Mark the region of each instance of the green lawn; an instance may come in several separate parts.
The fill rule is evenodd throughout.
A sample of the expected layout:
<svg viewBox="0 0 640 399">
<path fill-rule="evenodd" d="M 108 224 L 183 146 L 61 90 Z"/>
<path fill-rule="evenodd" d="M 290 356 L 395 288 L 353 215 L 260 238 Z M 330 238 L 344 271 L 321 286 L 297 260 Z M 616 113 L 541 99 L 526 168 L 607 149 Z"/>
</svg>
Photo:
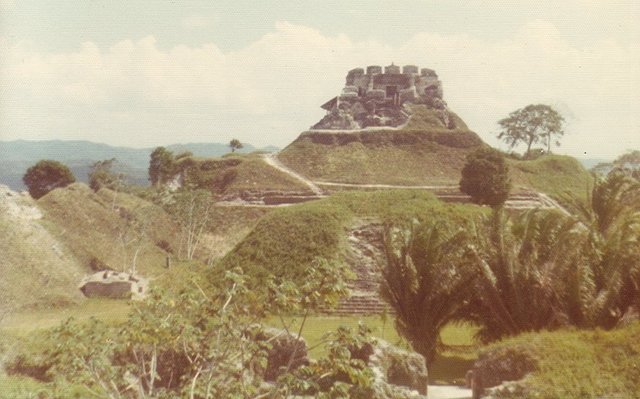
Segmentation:
<svg viewBox="0 0 640 399">
<path fill-rule="evenodd" d="M 119 300 L 99 299 L 88 299 L 77 305 L 57 309 L 39 310 L 32 310 L 24 311 L 10 315 L 0 322 L 0 333 L 16 336 L 24 336 L 32 332 L 57 326 L 63 321 L 72 317 L 77 320 L 88 320 L 91 316 L 104 321 L 119 322 L 125 321 L 128 315 L 130 308 L 128 301 Z"/>
<path fill-rule="evenodd" d="M 479 345 L 474 342 L 473 337 L 477 329 L 473 326 L 468 324 L 450 324 L 444 328 L 441 335 L 443 342 L 447 347 L 429 367 L 430 383 L 435 384 L 463 384 L 465 373 L 471 368 L 476 356 Z M 302 335 L 311 349 L 310 353 L 312 357 L 320 357 L 324 355 L 323 336 L 330 331 L 334 331 L 340 326 L 356 327 L 361 322 L 369 327 L 375 337 L 381 338 L 393 344 L 408 349 L 408 343 L 398 336 L 393 324 L 393 317 L 389 316 L 386 321 L 381 316 L 353 316 L 349 317 L 325 316 L 311 316 L 306 320 Z M 284 322 L 288 329 L 294 333 L 298 331 L 302 318 L 285 317 Z M 266 323 L 277 328 L 283 328 L 283 322 L 275 317 L 268 318 Z"/>
</svg>

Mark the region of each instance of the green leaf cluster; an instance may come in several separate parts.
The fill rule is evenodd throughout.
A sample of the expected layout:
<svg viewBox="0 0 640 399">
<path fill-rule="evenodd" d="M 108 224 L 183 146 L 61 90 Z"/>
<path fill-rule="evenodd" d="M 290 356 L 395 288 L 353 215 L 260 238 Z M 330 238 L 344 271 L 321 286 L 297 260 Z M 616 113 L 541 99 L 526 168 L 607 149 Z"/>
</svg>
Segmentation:
<svg viewBox="0 0 640 399">
<path fill-rule="evenodd" d="M 32 197 L 37 200 L 55 188 L 65 187 L 76 181 L 75 178 L 67 166 L 57 161 L 51 160 L 41 160 L 34 165 L 27 169 L 26 173 L 23 177 L 23 181 Z"/>
</svg>

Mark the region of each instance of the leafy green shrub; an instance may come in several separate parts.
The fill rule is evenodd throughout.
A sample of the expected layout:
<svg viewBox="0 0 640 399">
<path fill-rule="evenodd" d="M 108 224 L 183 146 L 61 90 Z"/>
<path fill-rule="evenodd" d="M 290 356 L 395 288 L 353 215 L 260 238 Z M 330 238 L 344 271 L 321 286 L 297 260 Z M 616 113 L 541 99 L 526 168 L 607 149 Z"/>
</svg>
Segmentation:
<svg viewBox="0 0 640 399">
<path fill-rule="evenodd" d="M 484 349 L 480 356 L 486 364 L 494 363 L 501 358 L 501 354 L 511 353 L 515 359 L 521 359 L 516 363 L 510 362 L 516 370 L 521 370 L 518 374 L 512 373 L 507 366 L 499 368 L 514 377 L 529 372 L 528 376 L 514 387 L 513 391 L 503 390 L 495 397 L 503 399 L 552 399 L 615 398 L 636 398 L 640 392 L 640 368 L 637 361 L 640 356 L 640 323 L 637 322 L 628 327 L 605 332 L 600 330 L 578 331 L 563 331 L 532 333 L 523 334 L 492 345 Z"/>
<path fill-rule="evenodd" d="M 386 227 L 385 232 L 385 265 L 382 270 L 381 293 L 396 314 L 396 327 L 400 334 L 408 340 L 415 351 L 423 355 L 429 364 L 433 360 L 440 343 L 440 332 L 448 322 L 452 320 L 463 304 L 472 295 L 467 288 L 477 275 L 469 265 L 471 260 L 467 248 L 468 238 L 463 227 L 459 227 L 442 221 L 431 221 L 417 226 Z"/>
<path fill-rule="evenodd" d="M 363 360 L 359 353 L 372 347 L 373 340 L 370 336 L 371 331 L 363 325 L 359 325 L 358 331 L 354 331 L 350 328 L 340 327 L 335 332 L 327 334 L 325 340 L 327 344 L 327 356 L 309 365 L 300 368 L 281 378 L 282 387 L 279 392 L 284 397 L 288 397 L 292 394 L 303 395 L 326 399 L 339 397 L 343 398 L 366 399 L 374 397 L 372 386 L 374 377 L 371 369 L 367 368 L 367 360 Z"/>
<path fill-rule="evenodd" d="M 79 323 L 69 320 L 46 335 L 39 344 L 45 350 L 28 348 L 15 358 L 13 370 L 20 375 L 27 374 L 53 382 L 53 389 L 74 385 L 85 387 L 93 396 L 126 398 L 143 397 L 171 398 L 220 397 L 254 398 L 258 395 L 293 391 L 287 383 L 279 382 L 274 386 L 264 385 L 264 372 L 271 343 L 253 339 L 257 322 L 263 318 L 266 311 L 275 312 L 308 311 L 334 303 L 345 293 L 343 268 L 320 261 L 309 271 L 304 286 L 270 276 L 267 283 L 250 289 L 241 270 L 210 274 L 206 279 L 201 273 L 182 271 L 179 279 L 173 280 L 168 291 L 158 289 L 144 302 L 136 304 L 126 323 L 116 325 L 103 323 L 94 319 L 87 323 Z M 367 372 L 360 369 L 351 371 L 349 362 L 337 363 L 333 360 L 323 362 L 321 369 L 312 368 L 303 374 L 310 381 L 321 381 L 328 375 L 347 375 L 350 379 L 338 388 L 362 385 L 362 380 L 350 378 Z M 293 373 L 292 362 L 288 362 L 283 374 Z M 336 349 L 331 351 L 336 358 L 344 353 Z M 330 392 L 337 392 L 334 388 L 326 387 Z"/>
<path fill-rule="evenodd" d="M 27 170 L 23 178 L 23 182 L 27 187 L 30 194 L 34 199 L 38 199 L 54 189 L 68 186 L 75 181 L 75 178 L 67 166 L 57 161 L 51 160 L 41 160 Z"/>
<path fill-rule="evenodd" d="M 460 191 L 471 196 L 473 202 L 493 206 L 501 206 L 507 200 L 511 188 L 511 184 L 509 176 L 509 169 L 503 156 L 500 152 L 490 148 L 482 148 L 468 155 L 466 164 L 462 170 L 462 176 L 460 182 Z"/>
</svg>

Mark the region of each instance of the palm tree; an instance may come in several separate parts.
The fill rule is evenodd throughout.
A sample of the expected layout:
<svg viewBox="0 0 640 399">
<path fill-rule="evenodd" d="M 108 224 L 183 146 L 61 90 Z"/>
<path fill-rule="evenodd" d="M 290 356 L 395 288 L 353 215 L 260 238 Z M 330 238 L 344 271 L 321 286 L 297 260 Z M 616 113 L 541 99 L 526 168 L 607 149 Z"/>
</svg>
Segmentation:
<svg viewBox="0 0 640 399">
<path fill-rule="evenodd" d="M 467 239 L 463 229 L 456 229 L 441 221 L 401 228 L 386 226 L 384 235 L 386 262 L 382 270 L 381 293 L 396 313 L 396 326 L 400 334 L 410 342 L 414 350 L 424 356 L 428 365 L 433 359 L 440 343 L 440 331 L 454 316 L 460 307 L 470 294 L 467 288 L 474 278 L 474 274 L 469 266 L 470 258 L 465 244 Z"/>
<path fill-rule="evenodd" d="M 563 290 L 563 282 L 558 278 L 566 259 L 570 254 L 569 248 L 561 243 L 569 242 L 565 238 L 574 234 L 576 222 L 555 211 L 531 211 L 511 221 L 507 219 L 502 209 L 494 209 L 491 217 L 476 229 L 470 248 L 480 277 L 474 282 L 474 296 L 459 312 L 458 317 L 475 322 L 481 326 L 478 336 L 484 343 L 524 332 L 555 328 L 565 324 L 567 319 L 562 300 Z"/>
<path fill-rule="evenodd" d="M 637 200 L 640 193 L 640 183 L 622 173 L 614 172 L 603 179 L 597 180 L 586 201 L 571 199 L 569 203 L 582 227 L 581 235 L 574 240 L 573 245 L 580 248 L 580 255 L 567 265 L 565 278 L 573 284 L 571 288 L 574 290 L 580 287 L 581 296 L 575 298 L 580 300 L 574 303 L 570 316 L 571 322 L 577 325 L 613 328 L 632 305 L 640 305 L 640 205 Z M 580 276 L 591 275 L 591 281 Z"/>
</svg>

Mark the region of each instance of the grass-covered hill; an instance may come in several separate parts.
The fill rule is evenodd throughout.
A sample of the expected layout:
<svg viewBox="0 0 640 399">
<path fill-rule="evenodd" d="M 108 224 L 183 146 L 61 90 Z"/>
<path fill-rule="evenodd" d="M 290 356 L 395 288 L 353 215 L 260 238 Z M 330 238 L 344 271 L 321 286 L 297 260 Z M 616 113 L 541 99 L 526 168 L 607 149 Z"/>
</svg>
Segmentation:
<svg viewBox="0 0 640 399">
<path fill-rule="evenodd" d="M 450 220 L 465 220 L 486 210 L 473 205 L 457 205 L 443 203 L 430 193 L 424 192 L 397 190 L 371 192 L 342 192 L 325 199 L 278 209 L 271 212 L 262 218 L 251 232 L 220 261 L 223 268 L 241 267 L 249 274 L 259 279 L 269 274 L 273 274 L 299 281 L 305 277 L 307 268 L 317 258 L 344 260 L 347 248 L 347 230 L 354 223 L 363 219 L 405 221 L 414 219 L 437 218 L 446 218 Z"/>
<path fill-rule="evenodd" d="M 37 201 L 44 214 L 43 223 L 68 249 L 84 266 L 95 269 L 107 267 L 116 270 L 127 270 L 133 266 L 134 258 L 137 270 L 146 275 L 153 275 L 160 271 L 164 264 L 167 251 L 161 247 L 175 248 L 177 244 L 176 227 L 163 209 L 150 202 L 129 194 L 103 189 L 96 193 L 83 183 L 75 183 L 63 189 L 54 190 Z"/>
<path fill-rule="evenodd" d="M 463 121 L 454 114 L 450 115 L 455 121 L 455 129 L 448 129 L 433 111 L 423 106 L 415 105 L 409 122 L 402 128 L 343 132 L 311 131 L 303 132 L 296 140 L 279 153 L 278 158 L 287 166 L 314 180 L 347 183 L 415 185 L 434 184 L 452 184 L 457 182 L 467 154 L 480 146 L 484 145 L 481 139 L 465 125 Z"/>
<path fill-rule="evenodd" d="M 399 129 L 368 130 L 349 132 L 306 131 L 278 154 L 279 161 L 314 181 L 325 182 L 365 184 L 412 185 L 458 185 L 467 154 L 486 145 L 455 113 L 450 114 L 456 128 L 448 129 L 434 111 L 422 105 L 413 105 L 412 114 L 407 124 Z M 566 156 L 547 155 L 534 160 L 509 160 L 512 180 L 516 188 L 536 189 L 560 198 L 566 191 L 583 196 L 591 181 L 590 175 L 576 159 Z"/>
<path fill-rule="evenodd" d="M 20 195 L 3 186 L 0 192 L 0 319 L 3 313 L 27 306 L 34 306 L 40 304 L 65 304 L 80 299 L 80 292 L 76 287 L 85 269 L 84 265 L 68 252 L 60 240 L 49 231 L 41 218 L 42 213 L 36 202 L 29 197 Z"/>
<path fill-rule="evenodd" d="M 593 177 L 582 165 L 579 161 L 574 158 L 569 156 L 551 155 L 546 155 L 533 160 L 518 160 L 508 159 L 513 186 L 531 188 L 543 192 L 558 198 L 562 198 L 569 194 L 580 198 L 584 198 L 593 185 Z"/>
<path fill-rule="evenodd" d="M 504 381 L 523 379 L 504 387 L 495 397 L 510 399 L 544 398 L 550 399 L 611 398 L 640 398 L 640 368 L 638 364 L 640 357 L 640 323 L 637 321 L 629 326 L 610 331 L 593 330 L 581 331 L 564 331 L 529 333 L 520 335 L 483 348 L 474 370 L 489 387 Z"/>
<path fill-rule="evenodd" d="M 84 275 L 106 268 L 127 271 L 135 264 L 138 272 L 151 278 L 162 272 L 168 248 L 177 248 L 176 227 L 164 210 L 158 206 L 137 197 L 104 189 L 96 193 L 83 183 L 76 183 L 64 188 L 56 189 L 36 201 L 8 190 L 4 191 L 0 207 L 0 272 L 0 303 L 9 304 L 12 311 L 27 306 L 56 306 L 83 299 L 77 286 Z"/>
<path fill-rule="evenodd" d="M 224 196 L 232 196 L 244 191 L 288 191 L 305 192 L 309 191 L 308 187 L 296 179 L 272 167 L 265 162 L 261 154 L 253 153 L 251 154 L 230 154 L 220 158 L 203 158 L 191 156 L 183 158 L 177 160 L 178 169 L 182 171 L 187 184 L 191 184 L 197 187 L 210 190 L 215 193 Z"/>
<path fill-rule="evenodd" d="M 75 183 L 64 188 L 56 189 L 36 201 L 25 194 L 19 194 L 5 186 L 0 186 L 0 309 L 0 319 L 4 310 L 17 311 L 24 307 L 61 306 L 83 300 L 78 285 L 83 276 L 105 268 L 128 272 L 135 265 L 136 271 L 145 277 L 164 278 L 167 255 L 175 266 L 180 262 L 180 229 L 171 216 L 160 206 L 138 196 L 103 188 L 96 193 L 83 183 Z M 196 256 L 202 262 L 222 257 L 248 234 L 260 218 L 272 210 L 264 207 L 243 207 L 213 206 L 209 213 L 209 220 Z"/>
<path fill-rule="evenodd" d="M 23 190 L 25 187 L 22 181 L 22 177 L 27 169 L 41 159 L 52 159 L 62 162 L 70 168 L 78 180 L 87 183 L 91 165 L 97 161 L 116 158 L 118 162 L 115 166 L 118 172 L 126 174 L 128 181 L 133 184 L 148 185 L 148 171 L 150 155 L 154 148 L 136 148 L 111 146 L 106 144 L 77 140 L 57 140 L 35 141 L 15 140 L 17 141 L 0 141 L 0 183 L 8 185 L 12 190 Z M 217 143 L 188 143 L 186 144 L 175 144 L 166 146 L 167 150 L 177 153 L 188 151 L 198 157 L 219 157 L 229 152 L 229 144 Z M 243 153 L 248 153 L 259 150 L 271 152 L 278 149 L 271 146 L 259 149 L 245 142 L 242 149 L 237 150 Z"/>
</svg>

